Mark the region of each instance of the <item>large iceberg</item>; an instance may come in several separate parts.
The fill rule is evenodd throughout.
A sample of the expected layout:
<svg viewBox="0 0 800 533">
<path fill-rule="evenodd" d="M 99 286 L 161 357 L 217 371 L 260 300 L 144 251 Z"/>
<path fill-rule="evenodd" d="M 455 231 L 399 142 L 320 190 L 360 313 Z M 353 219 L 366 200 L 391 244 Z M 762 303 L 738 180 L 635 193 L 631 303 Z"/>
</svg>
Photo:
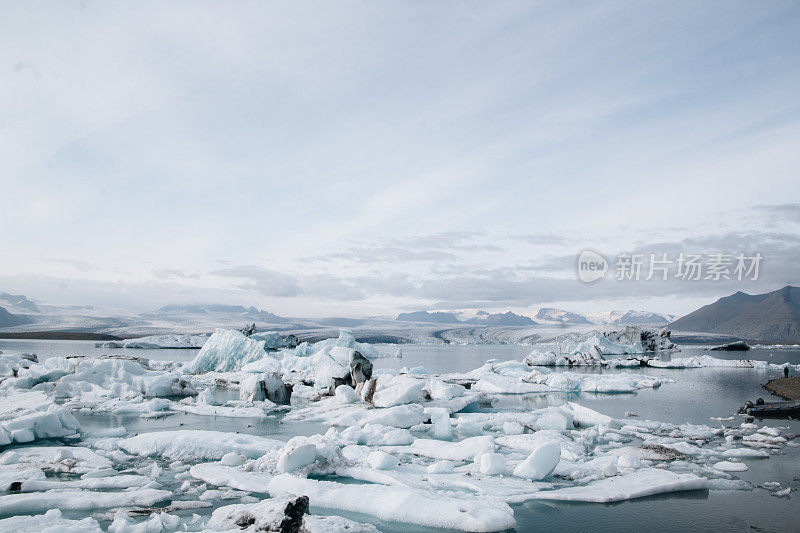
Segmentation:
<svg viewBox="0 0 800 533">
<path fill-rule="evenodd" d="M 577 339 L 568 339 L 560 344 L 558 352 L 534 350 L 525 360 L 530 366 L 567 366 L 604 365 L 609 363 L 609 356 L 626 356 L 633 361 L 632 365 L 622 365 L 617 362 L 616 366 L 639 366 L 639 359 L 645 359 L 649 357 L 631 357 L 675 348 L 668 330 L 655 331 L 643 329 L 635 326 L 628 326 L 624 331 L 597 332 L 590 332 Z"/>
<path fill-rule="evenodd" d="M 194 359 L 184 366 L 185 372 L 194 373 L 216 371 L 222 372 L 239 370 L 246 364 L 267 357 L 265 340 L 259 340 L 245 336 L 241 331 L 222 329 L 218 329 L 208 339 Z"/>
<path fill-rule="evenodd" d="M 198 393 L 190 382 L 179 373 L 155 370 L 150 368 L 146 360 L 110 357 L 100 358 L 87 357 L 75 359 L 74 371 L 60 378 L 56 383 L 54 391 L 56 398 L 71 399 L 70 405 L 87 407 L 97 405 L 109 399 L 128 399 L 150 397 L 192 396 Z"/>
</svg>

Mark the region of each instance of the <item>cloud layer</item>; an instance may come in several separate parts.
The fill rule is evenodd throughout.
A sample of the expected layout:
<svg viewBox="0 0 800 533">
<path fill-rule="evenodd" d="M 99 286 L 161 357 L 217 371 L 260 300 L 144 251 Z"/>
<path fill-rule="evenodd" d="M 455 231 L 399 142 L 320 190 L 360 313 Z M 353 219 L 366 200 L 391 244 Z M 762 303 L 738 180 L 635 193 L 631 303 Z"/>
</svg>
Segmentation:
<svg viewBox="0 0 800 533">
<path fill-rule="evenodd" d="M 231 5 L 179 1 L 130 4 L 44 2 L 9 4 L 0 19 L 0 153 L 1 289 L 64 303 L 148 307 L 210 299 L 258 306 L 289 315 L 377 314 L 418 307 L 527 307 L 556 302 L 598 309 L 635 303 L 677 313 L 733 289 L 768 290 L 797 280 L 800 197 L 795 169 L 800 168 L 800 49 L 800 9 L 792 3 L 713 2 L 634 5 L 611 3 L 532 4 L 527 2 L 406 4 L 354 2 L 332 7 L 326 3 L 280 4 L 241 2 Z M 714 248 L 761 251 L 765 258 L 763 280 L 753 284 L 580 284 L 574 276 L 574 256 L 587 246 L 607 253 Z"/>
</svg>

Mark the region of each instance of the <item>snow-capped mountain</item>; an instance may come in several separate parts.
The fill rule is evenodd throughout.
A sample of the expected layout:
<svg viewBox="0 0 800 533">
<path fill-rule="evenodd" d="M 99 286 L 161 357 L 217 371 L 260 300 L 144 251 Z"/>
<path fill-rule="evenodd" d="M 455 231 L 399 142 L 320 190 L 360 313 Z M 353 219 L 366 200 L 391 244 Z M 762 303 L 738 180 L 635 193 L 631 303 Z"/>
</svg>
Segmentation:
<svg viewBox="0 0 800 533">
<path fill-rule="evenodd" d="M 591 323 L 585 316 L 567 311 L 553 308 L 540 308 L 535 318 L 539 322 L 550 323 L 573 324 L 589 324 Z"/>
<path fill-rule="evenodd" d="M 588 319 L 595 324 L 622 325 L 647 324 L 650 325 L 666 325 L 676 318 L 673 315 L 643 311 L 627 310 L 629 311 L 609 311 L 598 313 L 587 314 Z"/>
</svg>

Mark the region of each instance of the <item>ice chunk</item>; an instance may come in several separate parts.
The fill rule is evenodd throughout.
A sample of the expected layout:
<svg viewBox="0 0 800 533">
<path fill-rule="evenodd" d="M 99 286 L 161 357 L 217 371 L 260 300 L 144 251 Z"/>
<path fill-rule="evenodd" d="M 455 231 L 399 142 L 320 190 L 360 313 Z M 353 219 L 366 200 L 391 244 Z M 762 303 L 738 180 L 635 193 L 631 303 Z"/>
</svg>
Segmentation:
<svg viewBox="0 0 800 533">
<path fill-rule="evenodd" d="M 703 490 L 708 489 L 709 485 L 708 481 L 693 474 L 680 474 L 665 470 L 652 468 L 647 468 L 630 473 L 598 480 L 581 486 L 568 487 L 550 491 L 543 491 L 534 495 L 534 499 L 606 503 L 631 499 L 671 492 L 693 490 Z"/>
<path fill-rule="evenodd" d="M 278 457 L 277 468 L 277 472 L 292 472 L 298 469 L 313 463 L 317 457 L 317 447 L 313 444 L 305 443 L 290 444 L 288 443 L 281 451 Z"/>
<path fill-rule="evenodd" d="M 379 530 L 374 526 L 370 524 L 357 522 L 341 517 L 333 515 L 329 516 L 305 515 L 303 521 L 303 530 L 308 533 L 379 533 Z"/>
<path fill-rule="evenodd" d="M 353 426 L 346 429 L 339 433 L 337 437 L 342 443 L 374 446 L 379 445 L 406 445 L 410 444 L 414 441 L 414 437 L 409 430 L 377 424 L 367 424 L 362 427 Z"/>
<path fill-rule="evenodd" d="M 227 466 L 239 466 L 245 463 L 247 459 L 244 455 L 237 453 L 233 452 L 229 452 L 222 456 L 221 460 L 221 464 Z"/>
<path fill-rule="evenodd" d="M 239 453 L 251 459 L 257 458 L 268 452 L 282 447 L 284 443 L 280 441 L 252 435 L 223 432 L 199 430 L 176 430 L 170 431 L 143 433 L 135 436 L 120 440 L 118 444 L 120 448 L 129 453 L 141 456 L 164 456 L 172 459 L 219 460 L 227 453 Z"/>
<path fill-rule="evenodd" d="M 215 510 L 207 525 L 210 530 L 226 531 L 241 530 L 246 527 L 246 531 L 301 531 L 305 533 L 375 533 L 379 530 L 369 524 L 363 524 L 337 516 L 315 516 L 307 514 L 309 499 L 303 496 L 299 498 L 286 498 L 268 499 L 252 504 L 238 504 L 221 507 Z"/>
<path fill-rule="evenodd" d="M 194 373 L 213 371 L 230 371 L 239 370 L 248 363 L 262 359 L 268 356 L 265 350 L 265 341 L 251 338 L 236 330 L 217 329 L 206 342 L 195 358 L 184 366 L 184 371 Z"/>
<path fill-rule="evenodd" d="M 481 473 L 487 475 L 492 475 L 505 474 L 507 468 L 505 456 L 501 454 L 492 452 L 486 452 L 478 455 L 479 467 Z"/>
<path fill-rule="evenodd" d="M 450 414 L 448 410 L 444 408 L 428 408 L 424 411 L 431 416 L 432 430 L 432 435 L 437 438 L 442 439 L 449 439 L 452 435 L 452 429 L 450 421 Z"/>
<path fill-rule="evenodd" d="M 143 487 L 152 481 L 149 477 L 138 475 L 112 475 L 105 477 L 87 477 L 85 478 L 61 481 L 52 479 L 30 479 L 23 482 L 21 486 L 21 491 L 28 492 L 41 491 L 59 489 L 89 489 L 96 490 L 125 489 Z"/>
<path fill-rule="evenodd" d="M 752 449 L 748 448 L 732 448 L 734 449 L 729 449 L 722 452 L 722 456 L 727 457 L 750 458 L 769 458 L 769 453 L 763 450 Z"/>
<path fill-rule="evenodd" d="M 245 377 L 240 384 L 240 400 L 251 402 L 267 400 L 276 404 L 283 405 L 289 404 L 291 395 L 291 389 L 287 387 L 277 373 L 271 373 L 267 374 L 252 374 Z"/>
<path fill-rule="evenodd" d="M 80 358 L 75 368 L 75 372 L 60 378 L 56 384 L 55 394 L 56 398 L 70 399 L 78 405 L 90 405 L 101 400 L 111 398 L 123 398 L 128 399 L 138 396 L 152 397 L 185 396 L 193 396 L 197 393 L 193 386 L 180 374 L 153 370 L 148 367 L 146 361 L 121 358 L 87 358 Z"/>
<path fill-rule="evenodd" d="M 568 436 L 554 430 L 542 430 L 534 433 L 523 434 L 519 435 L 506 435 L 497 437 L 496 443 L 502 446 L 516 450 L 532 453 L 543 444 L 552 442 L 559 444 L 561 451 L 561 457 L 566 460 L 573 461 L 578 460 L 585 456 L 586 452 L 584 446 L 574 441 Z"/>
<path fill-rule="evenodd" d="M 138 523 L 130 519 L 125 511 L 120 510 L 115 514 L 114 519 L 108 530 L 111 533 L 158 533 L 164 531 L 170 531 L 175 529 L 181 524 L 181 517 L 163 512 L 152 513 L 149 519 L 144 522 Z"/>
<path fill-rule="evenodd" d="M 12 391 L 0 391 L 0 446 L 12 443 L 26 443 L 39 439 L 64 437 L 74 435 L 81 431 L 80 424 L 69 411 L 56 405 L 42 393 L 37 391 Z"/>
<path fill-rule="evenodd" d="M 335 378 L 344 378 L 350 374 L 350 362 L 354 353 L 358 352 L 368 360 L 392 356 L 380 352 L 369 344 L 356 342 L 352 332 L 346 329 L 341 329 L 338 338 L 325 340 L 312 345 L 304 343 L 293 349 L 281 352 L 282 357 L 281 363 L 284 374 L 295 372 L 300 374 L 306 380 L 313 382 L 316 388 L 328 388 L 333 383 Z"/>
<path fill-rule="evenodd" d="M 425 382 L 421 380 L 400 375 L 396 376 L 381 375 L 378 379 L 377 386 L 372 402 L 377 407 L 390 407 L 409 403 L 421 400 L 422 391 L 425 386 Z"/>
<path fill-rule="evenodd" d="M 718 470 L 729 472 L 740 472 L 748 470 L 748 466 L 740 462 L 721 461 L 714 464 L 712 467 Z"/>
<path fill-rule="evenodd" d="M 353 388 L 348 385 L 339 385 L 335 390 L 335 396 L 339 402 L 344 404 L 351 403 L 355 403 L 360 401 L 361 399 Z"/>
<path fill-rule="evenodd" d="M 308 513 L 309 499 L 305 496 L 301 496 L 295 499 L 282 498 L 278 499 L 267 499 L 251 505 L 238 504 L 221 507 L 215 510 L 208 522 L 208 527 L 214 530 L 223 531 L 239 530 L 245 527 L 252 531 L 300 531 L 304 514 Z"/>
<path fill-rule="evenodd" d="M 458 384 L 446 383 L 440 379 L 432 378 L 424 385 L 432 400 L 450 400 L 457 396 L 461 396 L 466 392 L 466 388 L 463 386 Z"/>
<path fill-rule="evenodd" d="M 225 486 L 244 491 L 261 493 L 265 491 L 267 485 L 273 476 L 269 473 L 259 472 L 243 471 L 238 468 L 222 465 L 219 463 L 202 463 L 192 466 L 189 470 L 189 474 L 196 479 L 217 486 Z"/>
<path fill-rule="evenodd" d="M 444 459 L 454 461 L 472 461 L 480 453 L 487 452 L 493 452 L 495 448 L 494 439 L 491 435 L 471 437 L 458 442 L 450 442 L 428 439 L 416 439 L 411 446 L 403 447 L 398 449 L 406 453 L 429 457 L 435 459 Z"/>
<path fill-rule="evenodd" d="M 390 469 L 396 467 L 399 463 L 398 458 L 382 451 L 377 450 L 370 453 L 365 461 L 373 468 L 380 470 Z"/>
<path fill-rule="evenodd" d="M 540 480 L 550 475 L 559 463 L 561 455 L 561 446 L 556 442 L 545 442 L 537 447 L 528 457 L 515 468 L 514 473 L 515 476 L 532 480 Z"/>
<path fill-rule="evenodd" d="M 572 413 L 573 417 L 573 421 L 576 426 L 588 427 L 601 425 L 610 426 L 616 425 L 614 419 L 591 409 L 574 402 L 568 402 L 567 407 Z"/>
<path fill-rule="evenodd" d="M 19 533 L 101 533 L 104 531 L 95 519 L 89 517 L 79 520 L 65 519 L 59 509 L 50 509 L 46 513 L 32 516 L 14 516 L 0 520 L 0 531 L 5 531 Z"/>
<path fill-rule="evenodd" d="M 6 468 L 0 469 L 0 492 L 5 492 L 9 491 L 12 485 L 17 485 L 29 480 L 45 479 L 45 473 L 39 468 L 31 468 L 19 467 L 17 468 Z"/>
<path fill-rule="evenodd" d="M 252 334 L 250 338 L 257 341 L 264 341 L 265 348 L 273 350 L 286 347 L 297 339 L 292 335 L 286 337 L 282 336 L 278 331 L 267 331 L 265 332 L 260 332 Z"/>
<path fill-rule="evenodd" d="M 572 418 L 565 415 L 565 413 L 558 409 L 550 409 L 538 417 L 534 423 L 535 429 L 540 430 L 548 429 L 562 431 L 570 429 L 574 429 Z"/>
<path fill-rule="evenodd" d="M 105 341 L 95 343 L 95 347 L 102 348 L 154 349 L 182 349 L 201 348 L 208 339 L 208 334 L 163 334 L 119 341 Z"/>
<path fill-rule="evenodd" d="M 272 497 L 307 495 L 316 507 L 362 513 L 374 516 L 384 520 L 423 526 L 455 529 L 478 532 L 498 531 L 516 527 L 513 511 L 507 504 L 491 499 L 477 500 L 464 497 L 447 498 L 430 491 L 374 484 L 346 484 L 295 477 L 289 474 L 281 474 L 270 481 L 268 489 Z"/>
<path fill-rule="evenodd" d="M 64 490 L 5 495 L 0 497 L 0 514 L 4 515 L 41 513 L 56 507 L 61 510 L 88 510 L 126 506 L 150 506 L 157 502 L 169 499 L 172 495 L 171 491 L 152 489 L 138 489 L 119 492 L 98 492 L 86 490 Z"/>
<path fill-rule="evenodd" d="M 242 366 L 242 371 L 256 373 L 282 373 L 282 366 L 280 360 L 268 355 L 260 359 L 253 361 Z"/>
<path fill-rule="evenodd" d="M 407 404 L 405 405 L 400 405 L 386 409 L 376 409 L 369 412 L 362 420 L 365 424 L 367 423 L 378 424 L 400 428 L 409 428 L 425 421 L 429 417 L 424 414 L 424 409 L 421 405 L 415 404 Z"/>
<path fill-rule="evenodd" d="M 441 460 L 435 462 L 427 467 L 426 472 L 433 474 L 437 474 L 452 473 L 454 469 L 454 462 L 447 460 Z"/>
</svg>

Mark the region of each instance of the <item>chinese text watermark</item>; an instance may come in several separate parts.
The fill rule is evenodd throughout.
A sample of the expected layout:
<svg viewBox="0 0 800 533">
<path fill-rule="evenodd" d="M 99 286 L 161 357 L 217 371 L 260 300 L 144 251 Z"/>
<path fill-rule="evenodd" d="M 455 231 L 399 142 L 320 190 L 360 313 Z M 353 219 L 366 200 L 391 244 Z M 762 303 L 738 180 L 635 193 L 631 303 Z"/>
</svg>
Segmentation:
<svg viewBox="0 0 800 533">
<path fill-rule="evenodd" d="M 667 253 L 640 253 L 634 254 L 622 253 L 617 255 L 614 268 L 610 269 L 608 261 L 596 251 L 586 249 L 578 255 L 578 275 L 580 280 L 588 283 L 604 278 L 609 270 L 613 271 L 615 280 L 665 280 L 674 279 L 687 281 L 704 280 L 718 281 L 723 280 L 758 280 L 763 256 L 759 253 L 748 255 L 744 253 L 714 253 L 708 254 L 680 253 L 676 255 Z"/>
</svg>

